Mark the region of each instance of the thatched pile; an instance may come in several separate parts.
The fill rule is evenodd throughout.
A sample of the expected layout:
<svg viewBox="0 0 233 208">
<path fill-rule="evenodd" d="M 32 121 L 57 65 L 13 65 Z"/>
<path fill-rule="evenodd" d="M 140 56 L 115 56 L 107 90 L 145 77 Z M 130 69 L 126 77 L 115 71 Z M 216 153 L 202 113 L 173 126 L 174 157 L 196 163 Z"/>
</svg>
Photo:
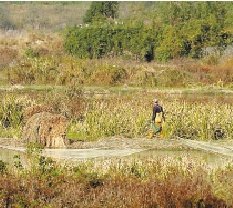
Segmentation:
<svg viewBox="0 0 233 208">
<path fill-rule="evenodd" d="M 33 115 L 28 119 L 27 120 L 25 125 L 23 129 L 23 139 L 24 139 L 28 142 L 36 142 L 41 144 L 42 146 L 52 148 L 64 148 L 65 146 L 65 132 L 67 125 L 67 119 L 61 115 L 48 112 L 39 112 L 41 113 L 36 113 Z"/>
<path fill-rule="evenodd" d="M 53 111 L 53 109 L 51 107 L 47 106 L 43 106 L 35 105 L 37 106 L 28 107 L 25 109 L 24 110 L 23 115 L 24 121 L 26 121 L 34 115 L 34 114 L 44 112 L 48 112 L 52 113 Z"/>
</svg>

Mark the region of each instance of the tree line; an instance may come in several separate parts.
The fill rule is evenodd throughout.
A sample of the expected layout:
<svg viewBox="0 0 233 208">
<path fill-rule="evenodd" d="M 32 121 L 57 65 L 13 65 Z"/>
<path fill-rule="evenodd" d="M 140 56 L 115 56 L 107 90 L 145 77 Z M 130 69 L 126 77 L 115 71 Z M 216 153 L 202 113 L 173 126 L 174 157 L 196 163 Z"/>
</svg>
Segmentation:
<svg viewBox="0 0 233 208">
<path fill-rule="evenodd" d="M 230 2 L 155 2 L 153 8 L 144 16 L 139 14 L 137 18 L 122 21 L 119 17 L 119 2 L 92 2 L 90 8 L 86 13 L 83 20 L 86 23 L 85 27 L 77 27 L 68 28 L 65 32 L 65 49 L 72 54 L 82 58 L 102 58 L 108 56 L 121 57 L 125 57 L 150 61 L 154 59 L 162 61 L 180 57 L 186 57 L 199 58 L 203 57 L 204 48 L 213 47 L 222 52 L 228 45 L 232 44 L 232 37 L 233 27 L 231 19 L 233 16 L 233 4 Z"/>
</svg>

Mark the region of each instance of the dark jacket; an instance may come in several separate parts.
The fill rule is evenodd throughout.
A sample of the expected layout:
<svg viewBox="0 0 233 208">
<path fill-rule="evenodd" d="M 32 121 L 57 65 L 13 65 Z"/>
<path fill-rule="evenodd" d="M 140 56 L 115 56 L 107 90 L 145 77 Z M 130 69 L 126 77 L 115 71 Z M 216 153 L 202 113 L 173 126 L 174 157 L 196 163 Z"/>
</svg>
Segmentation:
<svg viewBox="0 0 233 208">
<path fill-rule="evenodd" d="M 164 112 L 162 106 L 158 105 L 155 105 L 153 108 L 152 121 L 155 122 L 156 114 L 157 113 L 163 112 L 162 113 L 162 115 L 164 122 L 165 120 Z"/>
</svg>

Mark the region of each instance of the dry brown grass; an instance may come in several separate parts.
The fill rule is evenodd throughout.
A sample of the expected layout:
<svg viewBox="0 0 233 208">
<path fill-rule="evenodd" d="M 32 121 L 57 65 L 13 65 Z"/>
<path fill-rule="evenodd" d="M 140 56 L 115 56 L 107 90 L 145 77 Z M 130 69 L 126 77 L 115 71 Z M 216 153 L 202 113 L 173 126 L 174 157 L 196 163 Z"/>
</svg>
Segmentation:
<svg viewBox="0 0 233 208">
<path fill-rule="evenodd" d="M 5 46 L 1 47 L 3 46 L 0 46 L 0 68 L 8 65 L 15 59 L 18 57 L 18 51 L 10 47 Z"/>
<path fill-rule="evenodd" d="M 43 106 L 35 105 L 37 106 L 33 106 L 25 108 L 23 113 L 23 117 L 25 121 L 26 121 L 34 115 L 34 114 L 44 112 L 53 112 L 53 111 L 52 107 L 47 106 Z"/>
<path fill-rule="evenodd" d="M 73 3 L 70 2 L 67 4 L 60 2 L 54 2 L 50 3 L 42 2 L 22 2 L 20 3 L 8 2 L 1 3 L 5 11 L 8 12 L 9 18 L 14 25 L 16 29 L 31 30 L 47 30 L 52 31 L 58 30 L 63 28 L 67 25 L 73 25 L 82 23 L 82 19 L 87 9 L 89 8 L 90 4 L 89 2 L 85 2 Z"/>
<path fill-rule="evenodd" d="M 208 176 L 206 172 L 201 168 L 194 170 L 178 170 L 177 167 L 166 167 L 161 173 L 161 178 L 159 178 L 159 174 L 151 172 L 146 178 L 143 178 L 134 166 L 129 166 L 122 169 L 122 172 L 114 169 L 104 176 L 97 176 L 95 171 L 88 172 L 80 166 L 73 169 L 74 172 L 68 174 L 58 170 L 56 167 L 52 166 L 49 172 L 33 172 L 32 176 L 30 172 L 21 176 L 16 176 L 8 174 L 0 175 L 0 187 L 2 191 L 0 198 L 0 205 L 8 207 L 28 207 L 44 207 L 46 206 L 53 207 L 128 207 L 133 208 L 150 207 L 168 207 L 189 208 L 196 207 L 221 208 L 232 207 L 231 204 L 215 196 L 211 184 L 207 181 Z M 161 171 L 160 163 L 158 161 L 157 165 L 151 167 L 150 171 Z M 226 179 L 221 182 L 226 183 Z M 224 178 L 224 171 L 222 175 Z"/>
</svg>

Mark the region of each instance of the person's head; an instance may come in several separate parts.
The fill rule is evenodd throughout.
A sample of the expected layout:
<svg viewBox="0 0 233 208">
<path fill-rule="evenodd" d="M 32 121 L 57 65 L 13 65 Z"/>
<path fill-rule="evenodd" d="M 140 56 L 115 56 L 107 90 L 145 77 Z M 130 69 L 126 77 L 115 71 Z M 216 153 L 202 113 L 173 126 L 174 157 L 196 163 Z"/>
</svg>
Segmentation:
<svg viewBox="0 0 233 208">
<path fill-rule="evenodd" d="M 158 100 L 156 99 L 154 99 L 154 105 L 158 105 Z"/>
</svg>

